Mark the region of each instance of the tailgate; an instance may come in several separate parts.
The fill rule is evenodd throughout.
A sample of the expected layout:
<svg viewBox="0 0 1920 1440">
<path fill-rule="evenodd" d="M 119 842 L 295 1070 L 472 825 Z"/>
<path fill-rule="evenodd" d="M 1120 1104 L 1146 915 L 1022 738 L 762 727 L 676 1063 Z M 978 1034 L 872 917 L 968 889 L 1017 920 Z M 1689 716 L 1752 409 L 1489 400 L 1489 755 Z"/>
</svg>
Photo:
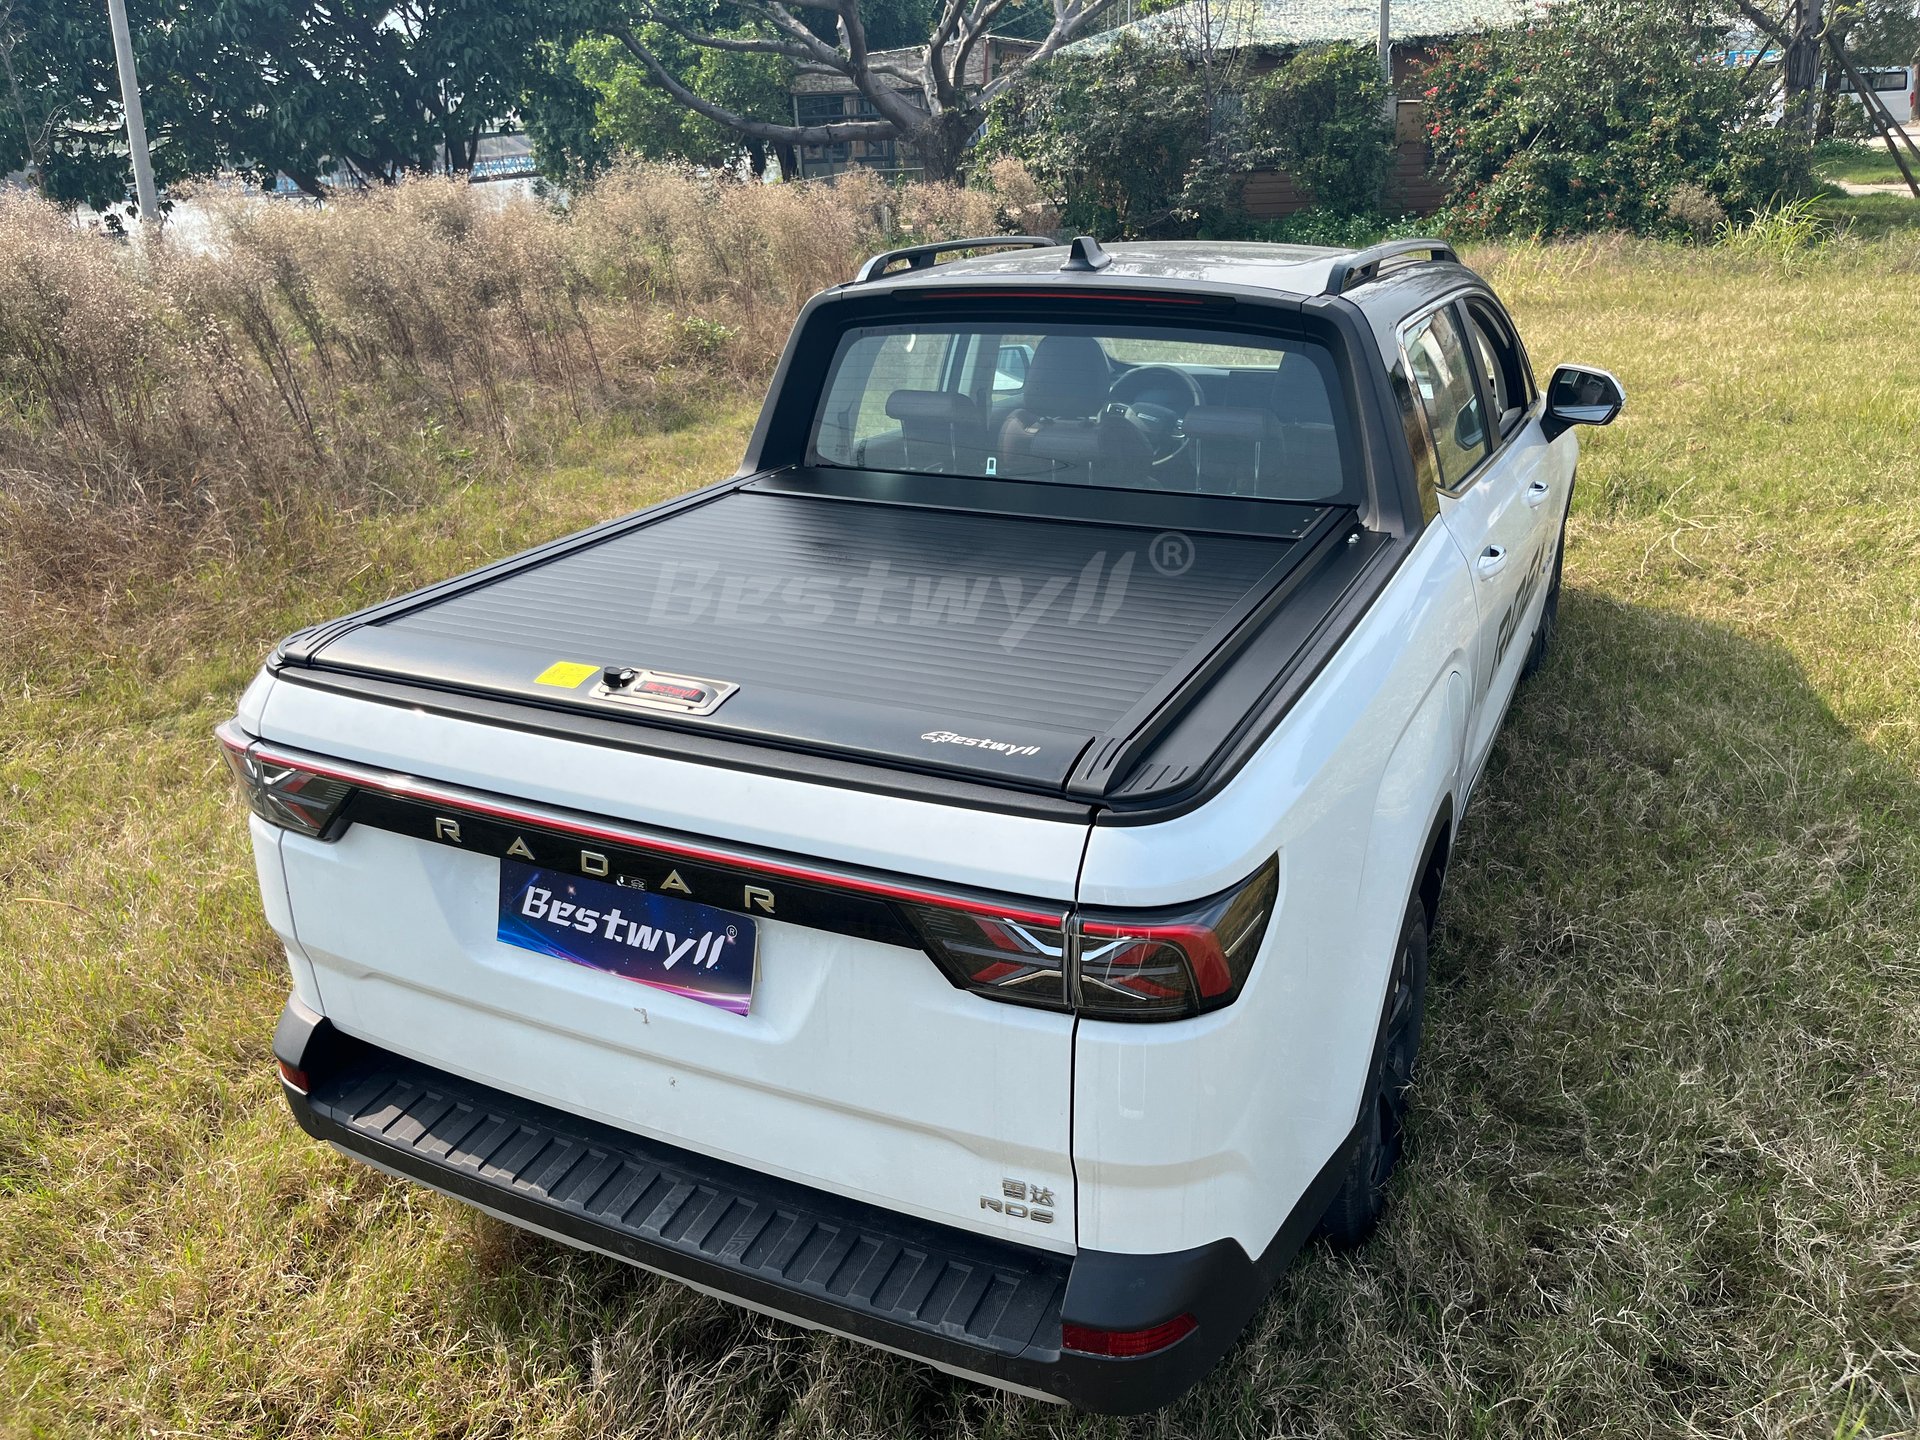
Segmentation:
<svg viewBox="0 0 1920 1440">
<path fill-rule="evenodd" d="M 807 903 L 806 870 L 1030 897 L 1040 907 L 1071 902 L 1086 825 L 946 807 L 620 751 L 362 700 L 283 682 L 274 685 L 260 722 L 267 744 L 336 759 L 378 803 L 354 797 L 346 830 L 326 842 L 287 832 L 279 840 L 296 944 L 313 965 L 322 1009 L 343 1032 L 447 1071 L 623 1130 L 910 1214 L 1057 1250 L 1073 1246 L 1069 1125 L 1072 1018 L 997 1002 L 955 988 L 926 953 L 876 925 L 827 928 Z M 531 864 L 581 874 L 581 851 L 609 857 L 613 875 L 632 864 L 650 890 L 718 908 L 753 926 L 758 957 L 746 1014 L 501 940 L 502 874 L 519 841 Z M 748 903 L 726 859 L 758 856 L 767 904 Z M 1051 1199 L 1056 1207 L 994 1205 L 1012 1188 Z"/>
</svg>

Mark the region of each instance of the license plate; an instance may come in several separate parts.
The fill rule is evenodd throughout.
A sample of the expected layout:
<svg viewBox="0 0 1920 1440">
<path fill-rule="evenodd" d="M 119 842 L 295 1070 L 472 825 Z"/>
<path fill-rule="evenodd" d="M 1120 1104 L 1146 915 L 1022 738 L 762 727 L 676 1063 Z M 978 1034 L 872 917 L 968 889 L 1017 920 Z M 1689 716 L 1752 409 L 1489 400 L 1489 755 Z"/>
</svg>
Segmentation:
<svg viewBox="0 0 1920 1440">
<path fill-rule="evenodd" d="M 756 929 L 753 919 L 690 901 L 502 859 L 498 940 L 744 1015 L 748 1014 L 755 975 Z"/>
</svg>

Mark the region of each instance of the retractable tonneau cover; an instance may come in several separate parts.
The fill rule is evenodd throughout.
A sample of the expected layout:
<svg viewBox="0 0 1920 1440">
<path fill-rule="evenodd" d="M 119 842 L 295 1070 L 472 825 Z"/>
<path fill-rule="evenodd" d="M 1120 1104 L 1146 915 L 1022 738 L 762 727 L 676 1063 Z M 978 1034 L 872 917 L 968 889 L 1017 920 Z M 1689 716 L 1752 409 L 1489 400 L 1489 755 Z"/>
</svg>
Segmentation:
<svg viewBox="0 0 1920 1440">
<path fill-rule="evenodd" d="M 963 494 L 943 477 L 853 477 L 822 471 L 784 471 L 636 516 L 313 632 L 289 645 L 286 658 L 308 665 L 926 770 L 950 772 L 1031 789 L 1093 794 L 1125 780 L 1147 748 L 1310 574 L 1349 559 L 1352 512 L 1344 508 L 1145 494 L 1082 516 L 1064 486 L 967 481 Z M 605 666 L 718 682 L 724 699 L 706 715 L 653 709 L 596 693 Z"/>
</svg>

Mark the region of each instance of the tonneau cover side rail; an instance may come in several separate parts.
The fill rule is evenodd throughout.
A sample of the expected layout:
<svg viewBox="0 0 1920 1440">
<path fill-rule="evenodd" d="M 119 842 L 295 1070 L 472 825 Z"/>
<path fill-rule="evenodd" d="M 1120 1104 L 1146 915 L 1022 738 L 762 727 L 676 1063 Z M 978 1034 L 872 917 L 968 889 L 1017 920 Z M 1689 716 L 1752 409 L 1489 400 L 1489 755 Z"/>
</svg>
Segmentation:
<svg viewBox="0 0 1920 1440">
<path fill-rule="evenodd" d="M 1287 551 L 1233 609 L 1222 615 L 1187 655 L 1190 663 L 1177 666 L 1084 751 L 1065 787 L 1069 795 L 1087 799 L 1105 798 L 1121 782 L 1186 708 L 1186 704 L 1218 676 L 1314 569 L 1356 528 L 1353 511 L 1340 507 L 1324 509 L 1311 529 Z"/>
</svg>

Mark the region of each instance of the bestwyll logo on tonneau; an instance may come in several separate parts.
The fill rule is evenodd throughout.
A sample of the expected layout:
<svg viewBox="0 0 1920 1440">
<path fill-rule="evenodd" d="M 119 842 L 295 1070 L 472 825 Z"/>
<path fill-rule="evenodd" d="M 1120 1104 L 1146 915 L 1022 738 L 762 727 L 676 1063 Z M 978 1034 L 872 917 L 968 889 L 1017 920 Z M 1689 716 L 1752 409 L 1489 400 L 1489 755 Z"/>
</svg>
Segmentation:
<svg viewBox="0 0 1920 1440">
<path fill-rule="evenodd" d="M 946 730 L 934 730 L 923 733 L 920 738 L 927 743 L 939 745 L 959 745 L 999 754 L 1007 758 L 1015 758 L 1038 755 L 1042 746 L 1029 744 L 1025 745 L 988 738 L 967 736 Z"/>
</svg>

